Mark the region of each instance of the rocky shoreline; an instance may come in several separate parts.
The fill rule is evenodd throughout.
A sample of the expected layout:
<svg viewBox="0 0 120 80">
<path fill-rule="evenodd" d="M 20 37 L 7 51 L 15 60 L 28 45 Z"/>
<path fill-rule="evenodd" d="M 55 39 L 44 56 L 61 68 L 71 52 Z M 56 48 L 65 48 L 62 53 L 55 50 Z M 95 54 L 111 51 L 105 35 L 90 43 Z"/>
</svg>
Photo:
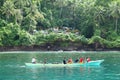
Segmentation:
<svg viewBox="0 0 120 80">
<path fill-rule="evenodd" d="M 66 47 L 52 46 L 5 46 L 3 47 L 4 46 L 0 47 L 0 51 L 120 51 L 120 49 L 118 48 L 98 48 L 86 47 L 82 47 L 78 46 L 80 47 L 72 46 Z"/>
</svg>

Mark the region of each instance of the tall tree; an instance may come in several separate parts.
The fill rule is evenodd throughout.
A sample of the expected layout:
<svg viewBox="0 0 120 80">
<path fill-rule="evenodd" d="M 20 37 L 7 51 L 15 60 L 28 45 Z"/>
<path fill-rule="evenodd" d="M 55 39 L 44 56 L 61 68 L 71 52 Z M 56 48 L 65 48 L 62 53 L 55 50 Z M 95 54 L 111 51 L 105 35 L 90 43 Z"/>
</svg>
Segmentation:
<svg viewBox="0 0 120 80">
<path fill-rule="evenodd" d="M 14 20 L 15 22 L 13 23 L 16 23 L 20 25 L 21 25 L 21 23 L 23 19 L 23 17 L 21 9 L 14 9 Z"/>
<path fill-rule="evenodd" d="M 8 0 L 9 1 L 4 2 L 3 6 L 2 7 L 2 14 L 5 15 L 6 21 L 10 20 L 10 17 L 14 15 L 14 6 L 13 2 Z"/>
<path fill-rule="evenodd" d="M 117 32 L 118 24 L 118 20 L 120 17 L 120 1 L 114 1 L 110 3 L 109 6 L 109 10 L 110 14 L 109 12 L 110 16 L 112 16 L 115 20 L 115 32 Z"/>
<path fill-rule="evenodd" d="M 94 18 L 96 23 L 96 26 L 100 27 L 104 22 L 105 20 L 105 10 L 103 6 L 96 6 L 95 10 L 96 8 L 96 10 L 94 14 Z"/>
</svg>

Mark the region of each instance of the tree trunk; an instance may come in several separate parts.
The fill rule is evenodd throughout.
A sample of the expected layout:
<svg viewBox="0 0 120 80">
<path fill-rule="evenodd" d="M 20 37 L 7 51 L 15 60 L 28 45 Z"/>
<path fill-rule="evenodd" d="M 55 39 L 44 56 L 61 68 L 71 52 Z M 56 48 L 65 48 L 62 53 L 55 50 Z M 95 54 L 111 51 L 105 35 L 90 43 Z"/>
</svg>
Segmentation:
<svg viewBox="0 0 120 80">
<path fill-rule="evenodd" d="M 115 30 L 116 33 L 117 31 L 117 27 L 118 19 L 116 18 Z"/>
</svg>

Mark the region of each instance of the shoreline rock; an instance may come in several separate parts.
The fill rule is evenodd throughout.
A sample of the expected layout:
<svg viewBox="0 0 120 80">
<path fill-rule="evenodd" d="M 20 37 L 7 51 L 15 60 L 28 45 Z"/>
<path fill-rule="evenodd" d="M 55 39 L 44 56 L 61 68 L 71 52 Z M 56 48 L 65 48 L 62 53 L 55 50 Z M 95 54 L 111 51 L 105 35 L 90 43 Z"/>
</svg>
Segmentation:
<svg viewBox="0 0 120 80">
<path fill-rule="evenodd" d="M 118 48 L 98 48 L 94 49 L 96 48 L 84 47 L 80 47 L 72 46 L 66 47 L 52 46 L 2 46 L 1 48 L 0 46 L 0 51 L 120 51 L 120 49 Z"/>
</svg>

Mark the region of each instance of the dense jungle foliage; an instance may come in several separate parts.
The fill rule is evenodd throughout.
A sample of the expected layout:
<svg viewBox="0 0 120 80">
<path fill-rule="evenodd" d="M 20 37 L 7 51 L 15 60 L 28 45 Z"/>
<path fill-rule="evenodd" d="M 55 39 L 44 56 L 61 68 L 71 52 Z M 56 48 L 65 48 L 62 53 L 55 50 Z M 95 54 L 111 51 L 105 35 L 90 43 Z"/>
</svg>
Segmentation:
<svg viewBox="0 0 120 80">
<path fill-rule="evenodd" d="M 37 46 L 45 45 L 49 43 L 50 45 L 67 46 L 65 47 L 70 46 L 69 43 L 72 43 L 77 45 L 75 46 L 82 45 L 93 45 L 95 49 L 96 48 L 98 47 L 105 48 L 120 48 L 120 0 L 0 0 L 0 46 L 30 46 L 39 45 Z"/>
</svg>

